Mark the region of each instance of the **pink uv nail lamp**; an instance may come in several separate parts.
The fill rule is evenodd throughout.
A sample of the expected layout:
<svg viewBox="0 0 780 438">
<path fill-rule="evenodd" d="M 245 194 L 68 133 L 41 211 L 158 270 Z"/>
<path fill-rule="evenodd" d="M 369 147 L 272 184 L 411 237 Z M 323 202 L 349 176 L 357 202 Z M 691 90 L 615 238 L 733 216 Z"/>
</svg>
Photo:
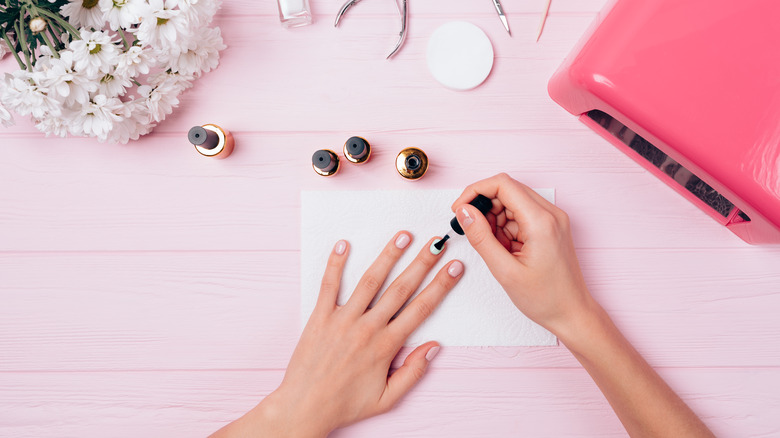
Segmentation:
<svg viewBox="0 0 780 438">
<path fill-rule="evenodd" d="M 780 243 L 780 0 L 616 0 L 608 4 L 590 29 L 550 80 L 549 93 L 555 101 L 609 141 L 748 243 Z"/>
</svg>

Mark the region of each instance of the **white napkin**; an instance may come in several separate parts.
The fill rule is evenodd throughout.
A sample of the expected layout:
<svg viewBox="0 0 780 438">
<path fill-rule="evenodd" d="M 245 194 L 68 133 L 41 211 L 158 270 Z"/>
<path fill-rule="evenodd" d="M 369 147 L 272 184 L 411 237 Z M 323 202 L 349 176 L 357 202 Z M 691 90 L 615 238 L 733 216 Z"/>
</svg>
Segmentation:
<svg viewBox="0 0 780 438">
<path fill-rule="evenodd" d="M 345 303 L 364 272 L 395 233 L 400 230 L 408 230 L 415 238 L 388 278 L 385 287 L 409 264 L 429 238 L 449 232 L 452 236 L 442 259 L 423 284 L 427 284 L 437 271 L 449 260 L 457 258 L 465 264 L 464 276 L 427 321 L 423 323 L 407 342 L 406 346 L 415 346 L 434 339 L 446 346 L 546 346 L 557 345 L 557 339 L 549 332 L 527 318 L 518 311 L 464 236 L 455 235 L 448 225 L 454 215 L 450 209 L 452 203 L 461 194 L 460 190 L 412 190 L 408 191 L 304 191 L 301 195 L 302 200 L 301 327 L 305 324 L 315 305 L 327 259 L 335 244 L 340 238 L 349 241 L 351 246 L 349 257 L 342 280 L 339 304 Z M 544 197 L 554 203 L 554 189 L 536 189 Z"/>
</svg>

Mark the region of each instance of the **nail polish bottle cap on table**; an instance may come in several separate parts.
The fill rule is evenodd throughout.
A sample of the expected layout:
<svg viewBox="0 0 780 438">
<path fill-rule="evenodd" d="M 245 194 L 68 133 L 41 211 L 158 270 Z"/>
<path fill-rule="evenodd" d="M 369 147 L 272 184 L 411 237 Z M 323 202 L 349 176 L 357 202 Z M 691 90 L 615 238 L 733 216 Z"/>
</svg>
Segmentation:
<svg viewBox="0 0 780 438">
<path fill-rule="evenodd" d="M 355 136 L 347 140 L 344 146 L 344 154 L 349 161 L 358 164 L 360 164 L 368 160 L 371 152 L 369 143 L 365 139 Z"/>
<path fill-rule="evenodd" d="M 330 150 L 323 149 L 315 152 L 312 156 L 312 165 L 317 173 L 323 176 L 330 176 L 338 172 L 339 162 L 338 156 Z"/>
<path fill-rule="evenodd" d="M 188 139 L 191 144 L 207 149 L 213 149 L 219 144 L 219 138 L 216 132 L 206 130 L 206 129 L 201 126 L 193 126 L 188 133 Z"/>
</svg>

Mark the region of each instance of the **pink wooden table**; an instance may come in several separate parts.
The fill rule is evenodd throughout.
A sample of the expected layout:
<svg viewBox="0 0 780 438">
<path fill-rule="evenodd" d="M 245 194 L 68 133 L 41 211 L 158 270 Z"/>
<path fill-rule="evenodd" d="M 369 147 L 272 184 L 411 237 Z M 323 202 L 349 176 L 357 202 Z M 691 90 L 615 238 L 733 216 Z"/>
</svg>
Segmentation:
<svg viewBox="0 0 780 438">
<path fill-rule="evenodd" d="M 780 247 L 749 247 L 554 104 L 545 93 L 547 79 L 588 26 L 605 0 L 556 0 L 541 42 L 533 42 L 543 0 L 503 0 L 515 37 L 506 35 L 489 0 L 411 0 L 408 42 L 393 61 L 383 59 L 394 43 L 399 21 L 391 1 L 362 2 L 338 30 L 331 25 L 340 1 L 314 1 L 315 25 L 284 31 L 272 1 L 228 0 L 218 18 L 227 44 L 219 69 L 206 75 L 185 97 L 179 110 L 150 136 L 126 146 L 103 145 L 89 139 L 44 139 L 24 122 L 0 135 L 0 437 L 202 437 L 254 405 L 279 384 L 299 330 L 299 192 L 303 189 L 402 189 L 457 188 L 503 170 L 534 187 L 556 187 L 558 204 L 571 214 L 579 256 L 590 288 L 635 345 L 718 435 L 733 436 L 780 436 Z M 338 437 L 625 436 L 624 430 L 594 384 L 565 348 L 454 348 L 445 346 L 422 383 L 392 412 L 333 434 Z M 443 89 L 428 75 L 424 57 L 428 37 L 438 25 L 455 19 L 472 21 L 486 31 L 496 46 L 494 73 L 481 88 L 463 94 Z M 345 167 L 338 178 L 316 177 L 308 161 L 316 148 L 337 148 L 351 135 L 364 135 L 376 149 L 369 167 Z M 218 123 L 233 131 L 239 145 L 229 160 L 215 161 L 198 156 L 184 136 L 190 125 Z M 392 162 L 399 149 L 412 145 L 425 149 L 434 165 L 428 175 L 415 186 L 397 177 Z"/>
</svg>

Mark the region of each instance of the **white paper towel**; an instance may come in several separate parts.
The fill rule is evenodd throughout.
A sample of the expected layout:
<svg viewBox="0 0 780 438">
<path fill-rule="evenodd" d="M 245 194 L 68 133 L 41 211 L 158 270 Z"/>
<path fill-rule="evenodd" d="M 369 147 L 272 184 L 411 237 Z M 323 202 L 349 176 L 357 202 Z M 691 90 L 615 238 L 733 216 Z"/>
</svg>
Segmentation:
<svg viewBox="0 0 780 438">
<path fill-rule="evenodd" d="M 304 191 L 301 195 L 302 200 L 301 327 L 305 324 L 315 305 L 327 259 L 335 243 L 341 238 L 351 242 L 350 254 L 342 279 L 339 303 L 345 304 L 360 278 L 382 249 L 398 230 L 408 230 L 415 238 L 388 278 L 385 287 L 406 267 L 430 238 L 450 231 L 449 222 L 454 215 L 449 207 L 460 194 L 461 190 L 414 190 L 410 191 Z M 447 261 L 457 258 L 465 264 L 464 276 L 433 314 L 409 339 L 406 345 L 411 346 L 434 340 L 449 346 L 548 346 L 557 344 L 557 339 L 549 332 L 527 318 L 519 312 L 464 236 L 458 236 L 453 233 L 443 257 L 424 282 L 424 287 Z M 535 189 L 545 198 L 554 203 L 554 189 Z"/>
</svg>

